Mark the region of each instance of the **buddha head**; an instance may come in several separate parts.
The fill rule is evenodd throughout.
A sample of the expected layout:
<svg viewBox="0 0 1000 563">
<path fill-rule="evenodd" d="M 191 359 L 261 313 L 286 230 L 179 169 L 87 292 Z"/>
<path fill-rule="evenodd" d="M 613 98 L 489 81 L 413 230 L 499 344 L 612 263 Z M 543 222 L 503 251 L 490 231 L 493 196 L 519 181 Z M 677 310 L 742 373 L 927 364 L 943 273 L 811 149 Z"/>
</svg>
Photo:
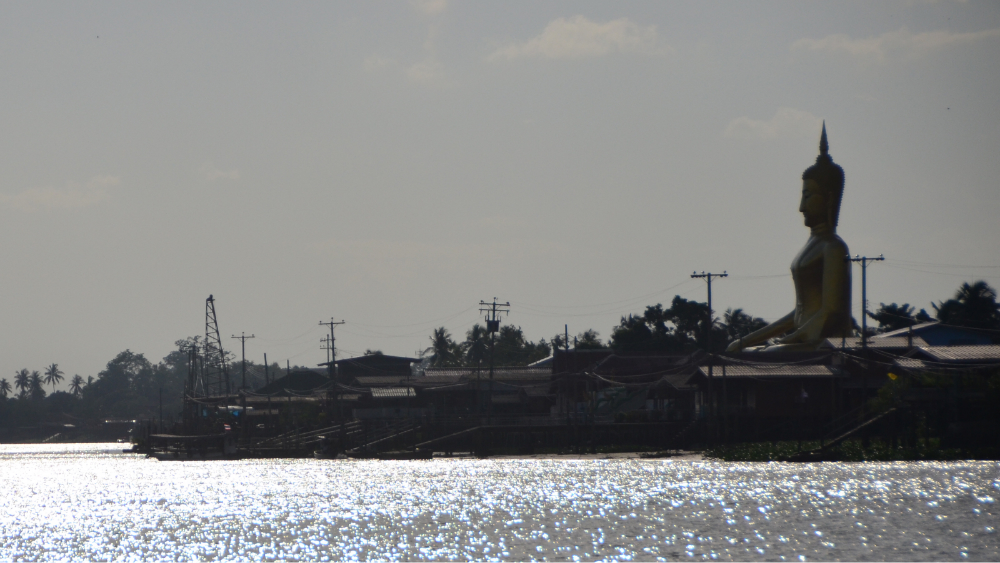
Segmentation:
<svg viewBox="0 0 1000 563">
<path fill-rule="evenodd" d="M 837 226 L 844 185 L 844 173 L 842 168 L 833 162 L 828 153 L 828 143 L 824 121 L 820 143 L 820 153 L 814 164 L 805 170 L 802 176 L 803 181 L 802 196 L 799 211 L 803 213 L 806 226 L 814 227 L 826 224 L 833 230 Z"/>
</svg>

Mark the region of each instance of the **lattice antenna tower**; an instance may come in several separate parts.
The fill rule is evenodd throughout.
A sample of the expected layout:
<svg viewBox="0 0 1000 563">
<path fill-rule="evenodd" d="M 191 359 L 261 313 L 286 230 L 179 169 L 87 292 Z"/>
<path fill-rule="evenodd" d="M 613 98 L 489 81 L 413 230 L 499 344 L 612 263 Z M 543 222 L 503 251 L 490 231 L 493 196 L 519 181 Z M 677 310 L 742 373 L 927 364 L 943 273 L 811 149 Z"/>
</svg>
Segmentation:
<svg viewBox="0 0 1000 563">
<path fill-rule="evenodd" d="M 218 396 L 230 394 L 230 385 L 229 376 L 221 341 L 214 304 L 214 299 L 211 294 L 206 301 L 206 323 L 204 349 L 203 383 L 205 394 L 209 396 Z"/>
</svg>

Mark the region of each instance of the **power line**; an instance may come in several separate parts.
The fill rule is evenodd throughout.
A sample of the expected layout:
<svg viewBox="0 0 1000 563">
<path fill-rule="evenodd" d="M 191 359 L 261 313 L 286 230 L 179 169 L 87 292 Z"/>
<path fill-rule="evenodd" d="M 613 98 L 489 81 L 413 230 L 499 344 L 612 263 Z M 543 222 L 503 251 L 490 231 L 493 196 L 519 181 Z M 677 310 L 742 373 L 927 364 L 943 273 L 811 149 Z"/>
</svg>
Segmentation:
<svg viewBox="0 0 1000 563">
<path fill-rule="evenodd" d="M 485 318 L 487 330 L 491 337 L 490 352 L 489 379 L 489 390 L 487 412 L 487 422 L 490 423 L 493 409 L 494 356 L 495 348 L 495 335 L 499 330 L 500 318 L 499 314 L 509 314 L 510 310 L 510 302 L 499 304 L 495 296 L 491 304 L 481 300 L 479 304 L 481 313 L 486 312 L 487 314 Z"/>
<path fill-rule="evenodd" d="M 336 326 L 346 324 L 344 320 L 336 322 L 332 316 L 329 322 L 320 321 L 318 325 L 326 325 L 330 327 L 330 341 L 331 359 L 329 363 L 329 368 L 331 379 L 335 374 L 336 351 L 335 344 L 335 337 L 334 330 Z"/>
<path fill-rule="evenodd" d="M 866 256 L 855 255 L 855 257 L 845 256 L 845 261 L 861 263 L 862 269 L 862 332 L 861 341 L 863 349 L 867 347 L 867 325 L 868 307 L 866 289 L 866 277 L 867 267 L 870 262 L 881 261 L 885 260 L 884 256 L 881 254 L 877 257 L 870 258 Z"/>
<path fill-rule="evenodd" d="M 696 278 L 705 279 L 707 283 L 707 297 L 708 319 L 706 326 L 706 340 L 709 362 L 708 369 L 709 387 L 709 400 L 713 410 L 712 417 L 714 419 L 716 415 L 715 402 L 712 397 L 713 391 L 713 384 L 712 386 L 714 357 L 712 350 L 712 330 L 713 326 L 712 295 L 711 287 L 713 278 L 724 278 L 729 276 L 725 270 L 722 274 L 707 273 L 703 271 L 699 274 L 693 271 L 690 278 Z M 726 388 L 726 381 L 724 376 L 723 381 L 723 410 L 725 414 L 723 421 L 723 438 L 726 439 L 726 427 L 728 416 L 728 410 Z M 725 375 L 725 369 L 722 374 Z"/>
<path fill-rule="evenodd" d="M 241 333 L 241 336 L 237 336 L 233 335 L 231 338 L 240 340 L 242 349 L 242 389 L 245 390 L 246 388 L 246 372 L 245 349 L 245 344 L 246 340 L 256 338 L 253 334 L 249 336 L 246 336 L 245 333 Z"/>
</svg>

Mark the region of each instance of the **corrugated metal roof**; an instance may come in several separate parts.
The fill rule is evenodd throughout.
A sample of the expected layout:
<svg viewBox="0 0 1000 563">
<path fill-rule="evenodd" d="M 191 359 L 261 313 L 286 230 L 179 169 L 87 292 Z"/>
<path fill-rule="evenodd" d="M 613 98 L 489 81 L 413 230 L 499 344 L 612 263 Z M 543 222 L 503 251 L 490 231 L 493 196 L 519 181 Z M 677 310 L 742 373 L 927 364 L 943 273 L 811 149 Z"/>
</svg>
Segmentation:
<svg viewBox="0 0 1000 563">
<path fill-rule="evenodd" d="M 833 377 L 837 376 L 828 366 L 822 365 L 754 364 L 756 365 L 731 365 L 725 366 L 725 377 L 765 378 L 786 377 L 796 378 L 811 377 Z M 723 366 L 714 366 L 713 371 L 713 377 L 718 378 L 723 377 Z M 708 373 L 708 366 L 699 366 L 698 373 L 707 377 Z"/>
<path fill-rule="evenodd" d="M 427 376 L 412 378 L 406 381 L 408 384 L 416 386 L 432 386 L 456 384 L 461 381 L 461 377 L 456 375 L 452 376 L 448 375 L 434 375 L 432 376 Z"/>
<path fill-rule="evenodd" d="M 937 321 L 931 321 L 913 325 L 912 327 L 907 327 L 878 335 L 873 338 L 905 337 L 911 330 L 915 331 L 925 329 L 940 323 Z"/>
<path fill-rule="evenodd" d="M 867 339 L 867 345 L 869 348 L 882 349 L 887 349 L 891 348 L 900 349 L 910 348 L 911 345 L 909 337 L 886 337 L 872 337 Z M 828 338 L 821 346 L 822 348 L 839 349 L 842 347 L 851 348 L 862 348 L 861 337 L 848 337 L 846 338 Z M 928 343 L 918 336 L 913 336 L 912 341 L 912 347 L 928 346 Z"/>
<path fill-rule="evenodd" d="M 537 368 L 518 366 L 502 366 L 494 368 L 493 380 L 544 380 L 551 379 L 552 371 L 548 368 Z M 477 373 L 477 368 L 429 368 L 425 371 L 426 377 L 462 377 L 468 379 L 476 379 Z M 485 366 L 478 373 L 480 379 L 485 380 L 489 379 L 489 368 Z"/>
<path fill-rule="evenodd" d="M 355 378 L 359 386 L 364 387 L 374 387 L 397 386 L 406 378 L 400 376 L 364 376 Z"/>
<path fill-rule="evenodd" d="M 926 367 L 926 363 L 922 360 L 911 358 L 899 358 L 894 361 L 894 364 L 907 369 L 922 369 Z"/>
<path fill-rule="evenodd" d="M 408 387 L 384 387 L 380 388 L 371 388 L 370 391 L 374 399 L 389 399 L 414 397 L 416 396 L 415 389 Z"/>
<path fill-rule="evenodd" d="M 348 401 L 357 401 L 361 399 L 362 395 L 355 393 L 353 394 L 343 394 L 337 395 L 337 400 Z"/>
<path fill-rule="evenodd" d="M 919 348 L 921 353 L 936 361 L 945 362 L 992 363 L 1000 361 L 1000 345 L 974 345 L 970 346 L 928 346 Z"/>
</svg>

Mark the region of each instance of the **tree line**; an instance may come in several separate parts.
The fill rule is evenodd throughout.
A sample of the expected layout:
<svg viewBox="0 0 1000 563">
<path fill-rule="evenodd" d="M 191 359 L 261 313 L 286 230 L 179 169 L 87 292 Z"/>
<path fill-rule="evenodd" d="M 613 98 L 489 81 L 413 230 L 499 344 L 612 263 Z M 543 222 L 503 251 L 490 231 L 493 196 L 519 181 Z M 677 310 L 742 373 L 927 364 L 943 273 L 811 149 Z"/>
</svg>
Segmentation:
<svg viewBox="0 0 1000 563">
<path fill-rule="evenodd" d="M 198 336 L 175 341 L 175 349 L 155 364 L 142 354 L 127 350 L 118 354 L 94 377 L 71 376 L 68 391 L 55 391 L 66 375 L 55 362 L 42 370 L 19 369 L 11 380 L 0 378 L 0 426 L 28 425 L 58 417 L 75 420 L 155 418 L 159 414 L 161 391 L 163 412 L 171 415 L 181 412 L 184 387 L 188 377 L 190 348 L 202 344 Z M 729 309 L 709 324 L 707 304 L 675 296 L 668 307 L 659 304 L 647 306 L 643 312 L 622 316 L 605 342 L 595 330 L 582 331 L 568 341 L 565 334 L 558 334 L 547 340 L 530 341 L 519 326 L 503 325 L 495 336 L 494 365 L 523 366 L 548 357 L 554 348 L 594 349 L 608 348 L 621 352 L 689 352 L 697 350 L 722 351 L 727 343 L 766 325 L 766 321 L 738 309 Z M 990 331 L 995 342 L 1000 341 L 1000 311 L 996 290 L 983 281 L 962 284 L 951 299 L 931 304 L 935 316 L 906 304 L 884 303 L 868 316 L 879 324 L 869 329 L 874 335 L 937 319 L 944 324 Z M 490 336 L 482 325 L 474 324 L 459 342 L 444 327 L 433 329 L 425 355 L 438 367 L 474 367 L 488 365 Z M 268 380 L 272 381 L 287 372 L 276 363 L 268 366 L 247 361 L 247 388 L 258 389 Z M 241 384 L 242 367 L 232 354 L 227 354 L 234 390 Z M 292 365 L 291 370 L 307 368 Z"/>
<path fill-rule="evenodd" d="M 668 307 L 659 304 L 647 306 L 642 313 L 624 315 L 612 329 L 608 341 L 602 341 L 598 332 L 592 329 L 580 333 L 568 343 L 565 335 L 555 335 L 548 342 L 543 338 L 536 343 L 526 339 L 520 326 L 502 326 L 496 336 L 494 365 L 523 366 L 547 357 L 553 349 L 573 348 L 582 349 L 608 348 L 618 352 L 669 352 L 683 353 L 698 350 L 721 352 L 728 343 L 768 325 L 764 319 L 750 315 L 740 308 L 726 310 L 720 318 L 713 318 L 709 326 L 708 304 L 675 296 Z M 884 333 L 935 320 L 948 325 L 994 331 L 994 341 L 1000 340 L 1000 311 L 996 290 L 983 281 L 962 284 L 951 299 L 931 304 L 936 316 L 932 317 L 925 309 L 916 310 L 907 303 L 881 303 L 877 311 L 867 313 L 879 325 L 868 328 L 869 335 Z M 433 330 L 427 352 L 432 355 L 433 365 L 444 367 L 477 367 L 488 361 L 489 335 L 481 325 L 476 324 L 466 333 L 464 341 L 456 341 L 444 326 Z M 861 328 L 854 319 L 855 332 L 860 336 Z"/>
<path fill-rule="evenodd" d="M 171 418 L 181 411 L 185 384 L 189 373 L 189 350 L 196 345 L 200 346 L 201 337 L 196 336 L 176 341 L 175 348 L 160 361 L 155 363 L 146 358 L 144 354 L 126 350 L 116 355 L 96 377 L 75 375 L 69 380 L 69 391 L 56 391 L 55 387 L 66 378 L 57 364 L 52 364 L 42 372 L 25 369 L 16 371 L 12 383 L 5 378 L 0 378 L 0 427 L 16 425 L 23 426 L 52 421 L 54 417 L 60 417 L 61 422 L 109 419 L 158 418 L 162 399 L 162 411 L 166 418 Z M 247 360 L 247 388 L 256 389 L 264 385 L 264 366 Z M 226 355 L 234 390 L 241 385 L 242 364 L 230 353 Z M 285 374 L 286 370 L 275 363 L 267 367 L 272 380 Z M 51 386 L 52 392 L 48 394 L 43 386 Z M 291 366 L 291 369 L 307 369 L 300 366 Z"/>
</svg>

